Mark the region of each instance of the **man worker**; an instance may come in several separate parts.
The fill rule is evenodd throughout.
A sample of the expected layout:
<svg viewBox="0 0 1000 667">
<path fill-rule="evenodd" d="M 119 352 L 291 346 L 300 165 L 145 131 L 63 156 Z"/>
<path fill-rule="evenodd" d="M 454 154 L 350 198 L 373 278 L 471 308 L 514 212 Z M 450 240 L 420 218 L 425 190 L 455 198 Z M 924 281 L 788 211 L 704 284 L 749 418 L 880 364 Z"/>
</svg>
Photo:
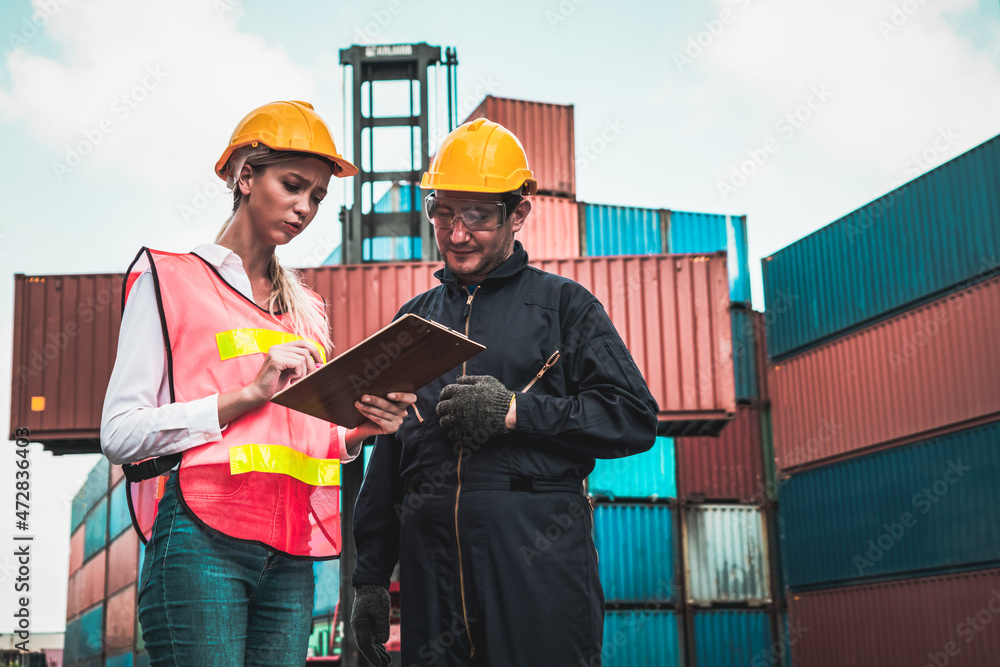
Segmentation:
<svg viewBox="0 0 1000 667">
<path fill-rule="evenodd" d="M 402 665 L 529 667 L 600 665 L 604 604 L 592 534 L 593 514 L 582 483 L 598 458 L 614 458 L 646 451 L 654 444 L 658 407 L 631 356 L 599 301 L 579 283 L 529 266 L 527 253 L 514 236 L 525 224 L 537 186 L 519 140 L 503 126 L 480 118 L 449 133 L 421 181 L 425 205 L 445 267 L 434 274 L 442 284 L 408 301 L 396 317 L 411 312 L 457 330 L 486 346 L 486 350 L 417 392 L 417 403 L 394 435 L 378 436 L 355 508 L 356 566 L 352 577 L 356 595 L 351 621 L 361 653 L 374 665 L 390 665 L 384 643 L 389 638 L 389 582 L 394 566 L 399 562 Z"/>
</svg>

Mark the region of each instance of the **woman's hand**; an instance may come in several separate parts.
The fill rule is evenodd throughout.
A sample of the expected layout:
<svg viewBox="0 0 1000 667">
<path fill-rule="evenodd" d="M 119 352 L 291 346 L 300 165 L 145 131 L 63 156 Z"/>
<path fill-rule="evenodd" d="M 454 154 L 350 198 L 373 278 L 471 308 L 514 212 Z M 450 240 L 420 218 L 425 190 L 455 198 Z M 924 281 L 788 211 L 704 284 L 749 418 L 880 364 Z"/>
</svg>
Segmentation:
<svg viewBox="0 0 1000 667">
<path fill-rule="evenodd" d="M 357 408 L 368 420 L 357 427 L 348 431 L 346 437 L 349 451 L 354 451 L 357 445 L 366 438 L 372 436 L 395 433 L 405 417 L 408 407 L 416 402 L 416 395 L 411 393 L 394 392 L 388 394 L 385 399 L 369 395 L 362 396 L 362 401 L 354 403 Z"/>
<path fill-rule="evenodd" d="M 302 340 L 272 346 L 265 355 L 264 360 L 254 380 L 248 385 L 239 389 L 221 393 L 218 399 L 219 426 L 227 424 L 248 411 L 259 407 L 267 402 L 290 382 L 296 381 L 315 369 L 321 361 L 318 349 L 312 343 Z"/>
</svg>

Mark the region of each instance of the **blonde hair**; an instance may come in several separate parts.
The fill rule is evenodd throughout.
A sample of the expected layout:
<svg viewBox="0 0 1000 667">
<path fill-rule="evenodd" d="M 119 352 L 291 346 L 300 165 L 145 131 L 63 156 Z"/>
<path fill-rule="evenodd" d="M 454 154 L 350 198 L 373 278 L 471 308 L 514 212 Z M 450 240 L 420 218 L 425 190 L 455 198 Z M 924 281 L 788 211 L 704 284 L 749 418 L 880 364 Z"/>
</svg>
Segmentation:
<svg viewBox="0 0 1000 667">
<path fill-rule="evenodd" d="M 276 255 L 272 254 L 267 271 L 267 275 L 271 282 L 271 290 L 267 302 L 267 311 L 276 318 L 281 313 L 287 314 L 293 332 L 300 336 L 314 340 L 322 345 L 327 352 L 331 352 L 331 345 L 329 325 L 325 303 L 313 292 L 306 287 L 299 272 L 282 266 Z M 246 164 L 259 173 L 271 165 L 282 162 L 300 159 L 303 154 L 291 151 L 271 151 L 248 158 Z M 220 229 L 215 240 L 216 244 L 220 241 L 231 223 L 242 199 L 242 193 L 238 185 L 233 190 L 234 199 L 233 212 Z"/>
</svg>

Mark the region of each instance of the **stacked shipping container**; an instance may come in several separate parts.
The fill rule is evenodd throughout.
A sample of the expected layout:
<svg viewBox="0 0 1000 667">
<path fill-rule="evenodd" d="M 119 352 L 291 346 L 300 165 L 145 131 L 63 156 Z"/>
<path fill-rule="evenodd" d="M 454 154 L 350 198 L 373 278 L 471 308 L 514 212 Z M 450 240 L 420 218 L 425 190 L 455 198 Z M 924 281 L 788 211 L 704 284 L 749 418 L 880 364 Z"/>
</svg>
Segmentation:
<svg viewBox="0 0 1000 667">
<path fill-rule="evenodd" d="M 765 293 L 769 301 L 768 343 L 772 361 L 768 369 L 768 386 L 773 406 L 774 457 L 780 472 L 781 540 L 791 628 L 806 628 L 790 647 L 796 663 L 812 665 L 872 664 L 993 665 L 1000 654 L 1000 633 L 987 626 L 1000 602 L 994 599 L 1000 555 L 997 443 L 1000 439 L 1000 348 L 995 332 L 1000 324 L 1000 281 L 994 256 L 1000 244 L 1000 139 L 994 138 L 764 260 Z"/>
</svg>

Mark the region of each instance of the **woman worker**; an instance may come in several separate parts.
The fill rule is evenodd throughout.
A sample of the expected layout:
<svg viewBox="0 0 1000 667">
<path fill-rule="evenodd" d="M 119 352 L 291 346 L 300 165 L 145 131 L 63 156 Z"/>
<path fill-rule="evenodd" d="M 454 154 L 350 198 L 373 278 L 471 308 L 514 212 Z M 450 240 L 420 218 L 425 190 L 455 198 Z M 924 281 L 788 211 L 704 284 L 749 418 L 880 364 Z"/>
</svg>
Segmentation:
<svg viewBox="0 0 1000 667">
<path fill-rule="evenodd" d="M 395 432 L 415 397 L 409 393 L 363 397 L 356 407 L 367 420 L 351 431 L 269 402 L 275 393 L 323 363 L 330 342 L 324 301 L 277 261 L 275 248 L 292 240 L 311 224 L 332 177 L 354 176 L 358 169 L 339 155 L 328 127 L 307 102 L 274 102 L 254 110 L 240 122 L 215 169 L 234 193 L 234 210 L 214 242 L 181 254 L 142 249 L 127 274 L 118 354 L 105 401 L 101 429 L 102 450 L 113 464 L 152 460 L 125 468 L 130 482 L 145 478 L 162 493 L 152 528 L 142 523 L 152 515 L 133 492 L 130 498 L 139 530 L 148 540 L 138 596 L 139 617 L 152 666 L 302 666 L 307 653 L 314 589 L 312 560 L 336 557 L 340 551 L 339 464 L 357 457 L 364 437 Z"/>
</svg>

